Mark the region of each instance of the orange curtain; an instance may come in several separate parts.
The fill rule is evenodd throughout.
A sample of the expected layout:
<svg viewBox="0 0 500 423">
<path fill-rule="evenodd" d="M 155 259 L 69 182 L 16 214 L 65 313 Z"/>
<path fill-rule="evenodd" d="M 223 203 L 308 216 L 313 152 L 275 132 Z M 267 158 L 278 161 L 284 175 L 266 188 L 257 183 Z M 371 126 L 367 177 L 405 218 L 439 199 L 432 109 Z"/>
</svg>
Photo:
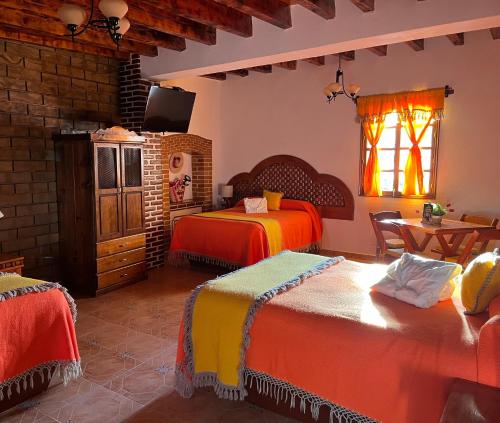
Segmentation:
<svg viewBox="0 0 500 423">
<path fill-rule="evenodd" d="M 429 126 L 433 119 L 432 113 L 426 118 L 413 118 L 409 113 L 403 122 L 404 127 L 412 143 L 412 144 L 405 167 L 405 177 L 402 195 L 421 195 L 425 194 L 425 190 L 423 178 L 423 173 L 421 155 L 421 151 L 419 145 L 429 127 Z"/>
<path fill-rule="evenodd" d="M 405 168 L 405 182 L 403 190 L 403 195 L 425 195 L 421 154 L 419 145 L 432 121 L 441 119 L 444 109 L 445 88 L 438 88 L 421 91 L 399 92 L 401 93 L 367 96 L 359 97 L 357 101 L 357 112 L 363 123 L 363 128 L 365 135 L 371 146 L 370 156 L 366 166 L 363 184 L 365 195 L 381 195 L 381 191 L 379 186 L 380 176 L 376 146 L 383 130 L 383 123 L 374 127 L 374 122 L 383 122 L 388 114 L 397 113 L 407 132 L 412 144 Z"/>
<path fill-rule="evenodd" d="M 368 159 L 366 164 L 364 173 L 363 190 L 365 196 L 381 196 L 382 192 L 380 182 L 380 170 L 377 145 L 381 136 L 385 125 L 383 118 L 372 122 L 367 120 L 362 122 L 364 134 L 370 146 L 371 146 Z"/>
</svg>

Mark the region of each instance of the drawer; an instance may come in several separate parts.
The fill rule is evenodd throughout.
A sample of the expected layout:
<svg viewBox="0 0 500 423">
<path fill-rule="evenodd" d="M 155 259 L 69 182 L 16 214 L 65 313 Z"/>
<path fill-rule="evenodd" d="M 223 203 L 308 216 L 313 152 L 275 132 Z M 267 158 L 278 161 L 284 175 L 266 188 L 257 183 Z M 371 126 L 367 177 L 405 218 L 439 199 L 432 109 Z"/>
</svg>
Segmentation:
<svg viewBox="0 0 500 423">
<path fill-rule="evenodd" d="M 146 262 L 141 262 L 130 266 L 123 267 L 119 269 L 103 273 L 98 275 L 98 289 L 102 289 L 112 285 L 129 281 L 135 280 L 139 280 L 143 277 L 145 277 L 146 267 Z"/>
<path fill-rule="evenodd" d="M 103 242 L 97 244 L 97 257 L 104 257 L 109 255 L 143 247 L 145 247 L 145 233 L 127 237 L 123 237 Z"/>
<path fill-rule="evenodd" d="M 141 248 L 137 249 L 124 252 L 111 255 L 97 259 L 97 273 L 101 273 L 117 269 L 126 266 L 140 262 L 145 260 L 145 248 Z"/>
</svg>

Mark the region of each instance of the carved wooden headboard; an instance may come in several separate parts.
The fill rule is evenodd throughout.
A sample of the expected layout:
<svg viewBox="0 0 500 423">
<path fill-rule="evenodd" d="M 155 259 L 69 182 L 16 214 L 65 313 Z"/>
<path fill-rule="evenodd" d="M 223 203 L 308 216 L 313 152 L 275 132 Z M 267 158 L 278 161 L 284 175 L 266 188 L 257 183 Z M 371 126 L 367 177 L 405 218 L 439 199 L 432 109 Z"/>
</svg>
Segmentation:
<svg viewBox="0 0 500 423">
<path fill-rule="evenodd" d="M 284 198 L 304 200 L 314 204 L 323 218 L 349 220 L 354 220 L 354 199 L 352 193 L 343 181 L 334 176 L 326 174 L 319 174 L 311 165 L 299 158 L 287 155 L 276 155 L 268 158 L 259 163 L 248 173 L 241 173 L 233 177 L 227 184 L 234 186 L 233 198 L 236 202 L 245 197 L 262 196 L 263 190 L 277 191 L 284 192 Z"/>
</svg>

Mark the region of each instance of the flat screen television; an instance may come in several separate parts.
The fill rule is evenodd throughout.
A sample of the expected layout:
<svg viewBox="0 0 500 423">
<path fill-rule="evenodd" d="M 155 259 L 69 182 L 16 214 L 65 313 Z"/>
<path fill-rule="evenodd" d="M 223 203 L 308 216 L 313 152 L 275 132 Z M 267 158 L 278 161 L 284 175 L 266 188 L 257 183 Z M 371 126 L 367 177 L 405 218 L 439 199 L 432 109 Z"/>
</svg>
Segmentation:
<svg viewBox="0 0 500 423">
<path fill-rule="evenodd" d="M 152 132 L 172 132 L 187 133 L 190 121 L 196 93 L 186 91 L 176 88 L 165 88 L 153 86 L 150 90 L 146 107 L 143 127 L 142 130 Z"/>
</svg>

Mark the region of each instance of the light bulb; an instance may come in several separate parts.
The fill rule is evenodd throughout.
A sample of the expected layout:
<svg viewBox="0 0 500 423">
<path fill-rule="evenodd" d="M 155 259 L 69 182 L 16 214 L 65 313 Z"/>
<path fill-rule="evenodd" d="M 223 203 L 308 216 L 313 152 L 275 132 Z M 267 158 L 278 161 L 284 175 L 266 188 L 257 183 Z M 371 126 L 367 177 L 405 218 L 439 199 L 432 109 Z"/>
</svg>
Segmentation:
<svg viewBox="0 0 500 423">
<path fill-rule="evenodd" d="M 121 18 L 118 23 L 119 29 L 118 27 L 117 33 L 118 33 L 123 36 L 129 29 L 130 27 L 130 21 L 126 18 Z"/>
<path fill-rule="evenodd" d="M 331 97 L 333 94 L 331 90 L 330 90 L 328 86 L 323 89 L 323 91 L 324 95 L 328 97 Z"/>
<path fill-rule="evenodd" d="M 361 87 L 359 85 L 355 84 L 351 84 L 348 86 L 348 90 L 350 94 L 355 95 L 360 91 Z"/>
<path fill-rule="evenodd" d="M 58 16 L 62 22 L 66 25 L 74 25 L 77 27 L 81 25 L 86 19 L 86 14 L 85 9 L 79 6 L 71 4 L 65 4 L 58 9 Z"/>
<path fill-rule="evenodd" d="M 338 93 L 342 91 L 342 86 L 340 83 L 336 82 L 328 85 L 328 89 L 334 93 Z"/>
<path fill-rule="evenodd" d="M 128 11 L 128 7 L 127 3 L 123 0 L 101 0 L 99 4 L 99 9 L 105 17 L 110 18 L 114 17 L 120 19 L 124 17 Z"/>
</svg>

